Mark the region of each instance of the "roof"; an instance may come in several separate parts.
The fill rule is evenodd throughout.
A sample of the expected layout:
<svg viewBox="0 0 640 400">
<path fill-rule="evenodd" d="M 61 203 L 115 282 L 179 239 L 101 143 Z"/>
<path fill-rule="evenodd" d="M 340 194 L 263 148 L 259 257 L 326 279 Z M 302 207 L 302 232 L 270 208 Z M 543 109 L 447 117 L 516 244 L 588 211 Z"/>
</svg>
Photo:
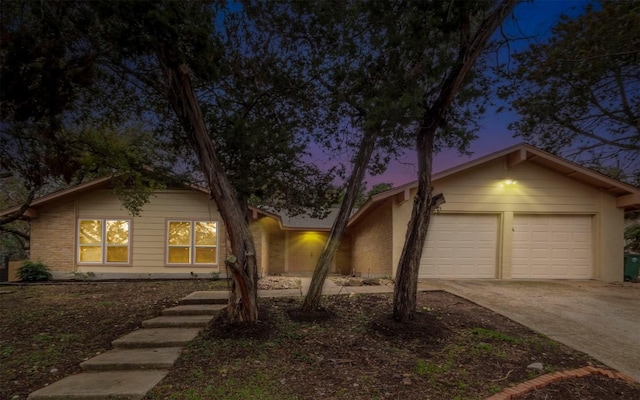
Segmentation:
<svg viewBox="0 0 640 400">
<path fill-rule="evenodd" d="M 555 171 L 570 178 L 600 189 L 616 197 L 616 205 L 628 211 L 640 209 L 640 189 L 573 162 L 526 144 L 519 144 L 462 164 L 433 175 L 432 180 L 436 181 L 501 158 L 506 158 L 508 165 L 513 166 L 525 161 L 534 163 Z M 253 212 L 262 214 L 278 220 L 282 228 L 288 230 L 329 230 L 338 214 L 338 208 L 330 209 L 329 215 L 325 218 L 313 218 L 307 215 L 288 216 L 286 212 L 278 212 L 263 208 L 249 207 Z M 112 178 L 108 177 L 103 177 L 72 187 L 52 193 L 34 200 L 30 206 L 35 208 L 62 199 L 107 186 Z M 383 200 L 402 193 L 408 200 L 410 190 L 417 187 L 419 183 L 415 181 L 372 196 L 361 208 L 353 212 L 349 224 L 353 223 Z M 0 211 L 0 216 L 8 215 L 19 210 L 20 206 L 10 208 Z M 192 189 L 209 193 L 206 188 L 195 186 L 187 186 Z"/>
<path fill-rule="evenodd" d="M 338 213 L 339 209 L 335 208 L 330 209 L 328 215 L 324 218 L 314 218 L 308 215 L 289 216 L 285 211 L 278 212 L 263 208 L 248 207 L 251 210 L 263 214 L 278 220 L 282 228 L 286 230 L 324 230 L 329 231 Z M 108 176 L 99 178 L 64 189 L 56 191 L 33 200 L 30 205 L 30 208 L 38 208 L 52 203 L 58 201 L 73 197 L 90 191 L 108 187 L 112 177 Z M 21 206 L 20 205 L 3 210 L 0 210 L 0 217 L 11 214 L 18 211 Z M 184 187 L 209 194 L 208 189 L 197 185 L 186 185 Z"/>
<path fill-rule="evenodd" d="M 513 166 L 525 161 L 534 163 L 545 167 L 565 176 L 583 183 L 600 189 L 616 197 L 616 206 L 629 211 L 640 209 L 640 189 L 568 160 L 523 143 L 490 154 L 432 175 L 432 181 L 436 181 L 501 158 L 506 158 L 508 165 Z M 395 195 L 404 194 L 408 200 L 410 190 L 418 187 L 418 180 L 406 184 L 372 196 L 351 218 L 350 225 L 380 202 Z"/>
<path fill-rule="evenodd" d="M 277 220 L 283 230 L 310 230 L 329 231 L 338 215 L 339 208 L 330 208 L 327 216 L 323 218 L 317 218 L 304 214 L 294 216 L 290 216 L 285 210 L 277 211 L 266 208 L 258 207 L 249 207 L 253 211 L 268 216 Z"/>
</svg>

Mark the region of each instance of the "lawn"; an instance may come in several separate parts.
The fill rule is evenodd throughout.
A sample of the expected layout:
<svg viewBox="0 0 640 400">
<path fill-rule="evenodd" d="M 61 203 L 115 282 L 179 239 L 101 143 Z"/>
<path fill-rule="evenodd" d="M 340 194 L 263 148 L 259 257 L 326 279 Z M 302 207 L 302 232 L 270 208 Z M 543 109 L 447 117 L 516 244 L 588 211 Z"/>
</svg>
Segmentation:
<svg viewBox="0 0 640 400">
<path fill-rule="evenodd" d="M 296 313 L 300 298 L 260 299 L 261 319 L 257 325 L 231 325 L 218 319 L 189 345 L 167 377 L 147 395 L 146 399 L 265 399 L 483 399 L 506 388 L 546 373 L 591 365 L 606 367 L 585 355 L 548 339 L 497 314 L 445 292 L 419 293 L 419 312 L 415 321 L 409 324 L 397 324 L 390 319 L 391 294 L 339 296 L 325 298 L 326 310 L 310 317 Z M 79 362 L 109 349 L 112 340 L 140 326 L 141 321 L 155 316 L 185 295 L 196 290 L 214 289 L 213 281 L 190 281 L 96 283 L 73 285 L 13 286 L 0 288 L 7 293 L 0 295 L 0 398 L 21 399 L 47 383 L 79 371 Z M 640 387 L 616 380 L 592 377 L 571 380 L 528 395 L 527 399 L 640 399 Z M 527 368 L 532 362 L 542 362 L 543 371 Z"/>
</svg>

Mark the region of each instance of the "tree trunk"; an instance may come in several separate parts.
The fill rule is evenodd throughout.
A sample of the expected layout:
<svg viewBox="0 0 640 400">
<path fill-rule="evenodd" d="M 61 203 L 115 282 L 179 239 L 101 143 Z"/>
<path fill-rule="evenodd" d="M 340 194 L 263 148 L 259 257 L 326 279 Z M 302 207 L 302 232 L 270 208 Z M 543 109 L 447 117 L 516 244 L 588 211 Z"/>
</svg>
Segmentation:
<svg viewBox="0 0 640 400">
<path fill-rule="evenodd" d="M 319 307 L 322 293 L 322 289 L 325 281 L 332 261 L 348 223 L 350 215 L 358 195 L 358 190 L 362 182 L 372 154 L 375 147 L 377 136 L 377 132 L 365 132 L 362 137 L 357 156 L 353 163 L 353 167 L 348 182 L 345 195 L 343 198 L 338 215 L 333 224 L 329 236 L 314 270 L 308 293 L 305 298 L 301 310 L 304 312 L 309 312 Z"/>
<path fill-rule="evenodd" d="M 227 309 L 229 318 L 234 321 L 256 322 L 258 318 L 257 299 L 257 268 L 255 246 L 246 219 L 246 210 L 242 208 L 223 169 L 216 151 L 208 135 L 200 107 L 191 84 L 188 67 L 184 64 L 172 67 L 159 55 L 161 67 L 168 87 L 168 100 L 179 118 L 191 145 L 196 152 L 212 196 L 218 207 L 226 228 L 233 253 L 225 259 L 225 264 L 232 277 L 232 282 L 228 308 Z"/>
<path fill-rule="evenodd" d="M 470 30 L 472 25 L 468 15 L 461 18 L 460 33 L 461 39 L 457 63 L 446 78 L 437 99 L 424 113 L 417 140 L 418 174 L 418 188 L 404 246 L 397 269 L 394 293 L 393 318 L 399 322 L 405 322 L 412 319 L 416 308 L 418 275 L 420 260 L 428 231 L 433 205 L 431 179 L 434 140 L 437 130 L 445 120 L 446 113 L 460 89 L 466 77 L 491 36 L 519 1 L 511 0 L 503 0 L 496 8 L 481 24 L 472 37 Z"/>
</svg>

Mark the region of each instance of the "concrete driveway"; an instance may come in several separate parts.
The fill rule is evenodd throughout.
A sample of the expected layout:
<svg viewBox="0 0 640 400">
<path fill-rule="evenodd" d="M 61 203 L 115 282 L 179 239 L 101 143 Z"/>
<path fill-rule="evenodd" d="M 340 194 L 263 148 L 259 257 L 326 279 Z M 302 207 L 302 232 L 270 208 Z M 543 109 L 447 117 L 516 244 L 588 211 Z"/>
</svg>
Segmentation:
<svg viewBox="0 0 640 400">
<path fill-rule="evenodd" d="M 640 383 L 640 283 L 616 283 L 610 284 L 593 281 L 543 281 L 429 280 L 419 283 L 420 290 L 441 289 L 460 296 L 503 315 L 553 339 L 592 356 L 609 366 L 630 376 Z"/>
</svg>

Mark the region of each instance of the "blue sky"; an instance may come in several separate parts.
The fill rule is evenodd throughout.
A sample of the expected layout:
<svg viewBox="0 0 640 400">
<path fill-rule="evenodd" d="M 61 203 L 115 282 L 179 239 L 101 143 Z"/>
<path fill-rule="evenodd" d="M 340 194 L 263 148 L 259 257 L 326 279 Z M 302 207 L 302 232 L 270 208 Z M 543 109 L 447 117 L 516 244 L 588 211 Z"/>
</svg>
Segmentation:
<svg viewBox="0 0 640 400">
<path fill-rule="evenodd" d="M 517 51 L 528 46 L 530 42 L 543 41 L 549 37 L 552 28 L 562 14 L 573 16 L 579 15 L 590 1 L 537 0 L 518 5 L 514 11 L 514 18 L 505 22 L 504 28 L 507 33 L 521 38 L 523 34 L 531 38 L 529 42 L 520 41 L 512 45 L 511 49 Z M 480 122 L 481 128 L 478 134 L 479 138 L 471 143 L 470 150 L 473 154 L 469 157 L 459 155 L 455 150 L 448 150 L 436 155 L 434 162 L 434 172 L 441 171 L 521 142 L 520 138 L 513 138 L 513 132 L 508 130 L 508 124 L 516 119 L 517 115 L 510 113 L 498 113 L 492 108 L 488 108 L 484 117 Z M 368 186 L 382 182 L 390 182 L 397 186 L 415 180 L 417 176 L 416 155 L 414 151 L 409 151 L 399 160 L 393 161 L 385 174 L 373 177 L 369 176 L 366 179 Z M 314 156 L 314 160 L 319 166 L 335 164 L 330 155 L 319 154 Z M 349 161 L 345 155 L 343 162 Z"/>
</svg>

